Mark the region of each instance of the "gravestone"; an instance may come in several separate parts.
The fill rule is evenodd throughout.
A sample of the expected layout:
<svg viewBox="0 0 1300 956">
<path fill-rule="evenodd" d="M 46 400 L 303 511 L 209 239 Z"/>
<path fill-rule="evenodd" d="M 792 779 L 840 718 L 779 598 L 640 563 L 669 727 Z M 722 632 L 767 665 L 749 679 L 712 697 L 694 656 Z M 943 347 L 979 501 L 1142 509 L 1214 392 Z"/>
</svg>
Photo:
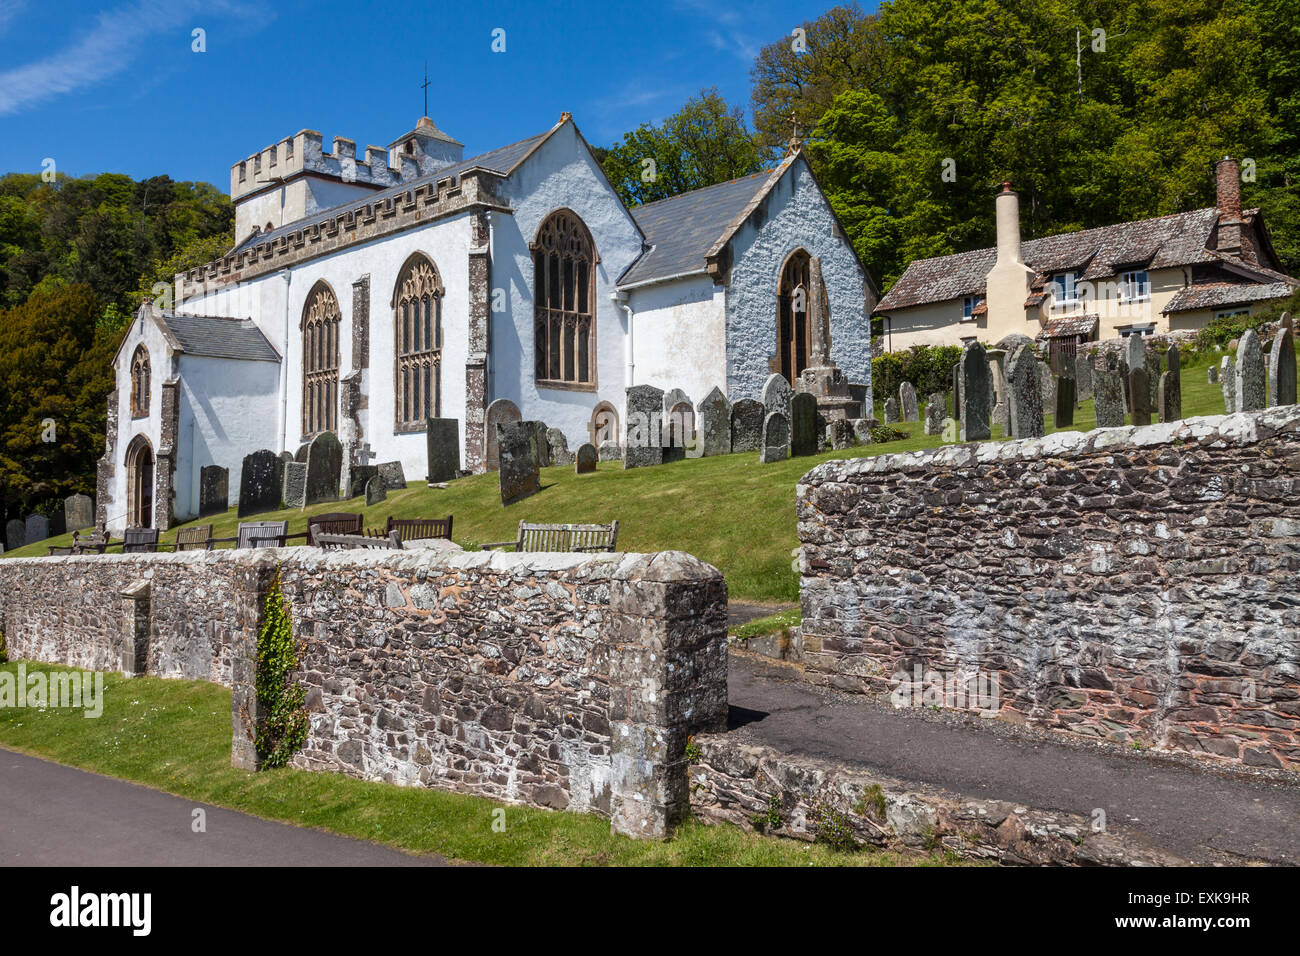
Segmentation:
<svg viewBox="0 0 1300 956">
<path fill-rule="evenodd" d="M 1093 398 L 1093 388 L 1094 356 L 1085 353 L 1076 356 L 1074 361 L 1075 373 L 1076 401 L 1081 402 Z"/>
<path fill-rule="evenodd" d="M 868 406 L 868 385 L 859 383 L 850 383 L 848 387 L 851 397 L 858 407 L 858 413 L 851 417 L 858 418 L 867 414 L 870 410 Z"/>
<path fill-rule="evenodd" d="M 616 441 L 605 441 L 600 444 L 597 450 L 599 460 L 603 462 L 610 461 L 623 461 L 623 450 L 621 445 Z"/>
<path fill-rule="evenodd" d="M 304 506 L 339 499 L 343 454 L 342 445 L 332 431 L 323 431 L 314 437 L 309 444 L 306 459 L 307 465 Z M 379 474 L 383 477 L 383 464 Z"/>
<path fill-rule="evenodd" d="M 640 385 L 626 388 L 626 420 L 627 434 L 623 459 L 625 470 L 662 464 L 664 459 L 662 445 L 662 421 L 663 391 L 648 385 Z"/>
<path fill-rule="evenodd" d="M 696 411 L 696 428 L 702 442 L 701 452 L 704 456 L 729 455 L 732 450 L 731 427 L 731 407 L 729 402 L 716 385 L 700 403 Z"/>
<path fill-rule="evenodd" d="M 500 495 L 503 505 L 508 505 L 528 497 L 540 491 L 540 455 L 538 430 L 534 427 L 543 423 L 520 421 L 496 425 L 497 433 Z"/>
<path fill-rule="evenodd" d="M 50 535 L 50 525 L 49 520 L 45 515 L 34 514 L 27 517 L 24 524 L 24 535 L 26 544 L 31 544 L 48 539 Z"/>
<path fill-rule="evenodd" d="M 760 396 L 764 409 L 765 420 L 767 415 L 773 412 L 780 412 L 788 421 L 790 413 L 790 404 L 793 393 L 790 383 L 781 374 L 774 373 L 769 376 L 764 385 Z"/>
<path fill-rule="evenodd" d="M 535 457 L 539 468 L 549 467 L 552 463 L 548 435 L 549 430 L 545 423 L 540 421 L 531 421 L 526 423 L 531 429 Z"/>
<path fill-rule="evenodd" d="M 1128 336 L 1124 341 L 1125 348 L 1124 353 L 1124 363 L 1127 373 L 1131 373 L 1134 369 L 1146 367 L 1145 353 L 1146 351 L 1144 339 L 1141 335 L 1136 333 Z"/>
<path fill-rule="evenodd" d="M 426 426 L 427 483 L 432 484 L 453 480 L 459 475 L 460 466 L 459 420 L 454 418 L 428 418 Z"/>
<path fill-rule="evenodd" d="M 834 419 L 827 422 L 825 430 L 825 439 L 826 445 L 835 450 L 840 450 L 856 446 L 857 442 L 853 427 L 853 419 Z"/>
<path fill-rule="evenodd" d="M 25 545 L 26 541 L 25 536 L 25 524 L 20 520 L 16 519 L 12 519 L 6 522 L 6 539 L 8 550 L 12 551 Z"/>
<path fill-rule="evenodd" d="M 899 423 L 899 407 L 896 399 L 890 397 L 885 401 L 883 410 L 884 418 L 884 424 L 889 425 Z"/>
<path fill-rule="evenodd" d="M 981 441 L 991 439 L 992 435 L 990 420 L 992 412 L 990 405 L 993 394 L 992 370 L 986 352 L 979 342 L 971 342 L 964 345 L 958 365 L 959 375 L 959 387 L 955 401 L 960 407 L 955 416 L 960 426 L 960 437 L 962 441 Z"/>
<path fill-rule="evenodd" d="M 228 495 L 229 478 L 227 469 L 217 465 L 208 465 L 200 468 L 200 488 L 199 517 L 205 517 L 212 514 L 223 513 L 229 508 Z"/>
<path fill-rule="evenodd" d="M 1152 410 L 1149 398 L 1150 393 L 1147 378 L 1147 371 L 1145 367 L 1138 367 L 1132 369 L 1129 373 L 1131 409 L 1131 423 L 1135 426 L 1145 426 L 1150 424 Z"/>
<path fill-rule="evenodd" d="M 946 417 L 946 408 L 944 403 L 936 400 L 932 396 L 926 407 L 924 430 L 925 435 L 941 435 Z"/>
<path fill-rule="evenodd" d="M 387 489 L 384 480 L 378 476 L 374 476 L 365 484 L 365 503 L 367 507 L 375 505 L 385 500 L 387 495 Z"/>
<path fill-rule="evenodd" d="M 670 388 L 664 392 L 662 403 L 662 410 L 663 420 L 667 421 L 670 414 L 677 405 L 685 404 L 694 408 L 694 404 L 687 394 L 681 388 Z"/>
<path fill-rule="evenodd" d="M 1181 357 L 1176 344 L 1172 344 L 1166 354 L 1166 370 L 1161 373 L 1158 385 L 1156 407 L 1160 423 L 1180 420 L 1182 416 L 1181 377 Z"/>
<path fill-rule="evenodd" d="M 1007 364 L 1008 414 L 1011 437 L 1017 439 L 1039 437 L 1045 434 L 1042 400 L 1042 386 L 1039 374 L 1039 362 L 1029 345 L 1023 343 L 1013 351 Z"/>
<path fill-rule="evenodd" d="M 497 425 L 517 422 L 522 419 L 520 411 L 513 401 L 506 399 L 498 399 L 490 403 L 485 413 L 485 466 L 487 470 L 496 470 L 498 466 L 497 435 Z"/>
<path fill-rule="evenodd" d="M 1274 336 L 1269 359 L 1268 394 L 1268 405 L 1273 406 L 1297 404 L 1297 367 L 1294 343 L 1294 335 L 1289 314 L 1284 314 L 1278 329 Z"/>
<path fill-rule="evenodd" d="M 791 401 L 791 415 L 789 421 L 789 450 L 792 457 L 811 455 L 818 453 L 818 414 L 816 397 L 810 393 L 802 392 L 794 395 Z M 764 446 L 769 444 L 765 437 Z"/>
<path fill-rule="evenodd" d="M 661 442 L 664 464 L 685 460 L 688 446 L 693 448 L 695 439 L 694 410 L 688 401 L 680 400 L 666 407 L 662 417 Z M 670 392 L 676 397 L 685 398 L 685 393 L 677 388 Z"/>
<path fill-rule="evenodd" d="M 868 417 L 853 420 L 852 425 L 855 438 L 858 444 L 863 445 L 873 443 L 872 428 L 877 426 L 878 422 L 873 418 Z"/>
<path fill-rule="evenodd" d="M 1062 368 L 1062 374 L 1057 380 L 1054 413 L 1054 428 L 1059 428 L 1072 426 L 1074 413 L 1076 406 L 1076 383 L 1073 373 L 1073 362 L 1065 361 Z"/>
<path fill-rule="evenodd" d="M 354 464 L 349 467 L 345 485 L 344 498 L 350 499 L 365 494 L 367 485 L 371 479 L 378 475 L 378 466 L 369 464 Z"/>
<path fill-rule="evenodd" d="M 1117 427 L 1125 425 L 1125 403 L 1122 372 L 1112 364 L 1107 364 L 1094 370 L 1094 385 L 1093 389 L 1096 423 L 1099 428 Z"/>
<path fill-rule="evenodd" d="M 58 510 L 49 518 L 50 530 L 50 536 L 55 537 L 62 535 L 69 530 L 66 526 L 66 521 L 62 510 Z"/>
<path fill-rule="evenodd" d="M 763 421 L 766 413 L 762 403 L 752 399 L 740 399 L 731 406 L 731 447 L 733 452 L 746 452 L 759 451 L 762 446 Z"/>
<path fill-rule="evenodd" d="M 768 463 L 784 460 L 790 457 L 790 420 L 780 411 L 768 412 L 765 417 L 763 431 L 763 445 L 760 451 L 760 463 Z"/>
<path fill-rule="evenodd" d="M 1235 363 L 1230 355 L 1225 355 L 1221 361 L 1219 381 L 1224 401 L 1226 414 L 1233 414 L 1236 410 L 1236 386 Z"/>
<path fill-rule="evenodd" d="M 949 386 L 953 399 L 953 403 L 954 415 L 960 417 L 962 401 L 961 396 L 963 369 L 962 363 L 960 360 L 950 369 L 949 382 Z"/>
<path fill-rule="evenodd" d="M 911 382 L 903 381 L 899 387 L 899 408 L 901 420 L 905 422 L 914 422 L 919 421 L 919 415 L 918 402 L 914 387 Z"/>
<path fill-rule="evenodd" d="M 240 486 L 237 515 L 241 517 L 278 509 L 282 500 L 286 459 L 280 455 L 267 449 L 261 449 L 244 457 L 241 468 Z"/>
<path fill-rule="evenodd" d="M 1210 384 L 1217 384 L 1219 381 L 1219 370 L 1217 366 L 1211 365 L 1207 370 L 1207 382 Z"/>
<path fill-rule="evenodd" d="M 1145 353 L 1145 369 L 1147 374 L 1148 392 L 1148 399 L 1147 406 L 1155 413 L 1158 408 L 1157 399 L 1159 381 L 1162 370 L 1162 358 L 1159 352 L 1154 349 L 1147 349 Z"/>
<path fill-rule="evenodd" d="M 308 466 L 306 462 L 293 461 L 284 463 L 283 484 L 281 497 L 286 507 L 293 508 L 304 508 L 307 503 L 307 484 Z"/>
<path fill-rule="evenodd" d="M 590 443 L 585 443 L 579 447 L 575 457 L 575 473 L 581 474 L 596 472 L 598 457 L 597 449 Z"/>
<path fill-rule="evenodd" d="M 547 428 L 546 439 L 550 464 L 556 466 L 562 466 L 566 467 L 573 464 L 574 458 L 568 448 L 566 436 L 559 428 Z"/>
<path fill-rule="evenodd" d="M 70 531 L 84 530 L 95 526 L 94 503 L 92 497 L 82 494 L 75 494 L 65 499 L 64 504 L 65 530 Z"/>
<path fill-rule="evenodd" d="M 1257 333 L 1252 329 L 1247 331 L 1241 336 L 1236 357 L 1235 380 L 1236 384 L 1235 407 L 1236 412 L 1256 411 L 1264 408 L 1266 399 L 1264 362 L 1261 344 Z"/>
<path fill-rule="evenodd" d="M 401 461 L 389 461 L 377 465 L 377 476 L 384 482 L 386 490 L 405 490 L 407 486 L 403 465 Z"/>
<path fill-rule="evenodd" d="M 1056 379 L 1052 372 L 1049 364 L 1039 359 L 1037 363 L 1037 371 L 1041 393 L 1042 409 L 1055 409 L 1057 392 Z"/>
</svg>

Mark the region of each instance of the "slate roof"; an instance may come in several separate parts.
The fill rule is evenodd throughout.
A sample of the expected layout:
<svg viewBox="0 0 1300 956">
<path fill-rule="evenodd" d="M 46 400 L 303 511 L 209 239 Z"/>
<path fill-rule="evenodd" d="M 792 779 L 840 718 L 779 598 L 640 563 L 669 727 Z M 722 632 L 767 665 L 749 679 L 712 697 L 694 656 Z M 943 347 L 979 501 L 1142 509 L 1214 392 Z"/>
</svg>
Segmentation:
<svg viewBox="0 0 1300 956">
<path fill-rule="evenodd" d="M 180 344 L 183 352 L 188 355 L 258 361 L 280 362 L 280 356 L 255 323 L 249 319 L 163 314 L 161 318 Z"/>
<path fill-rule="evenodd" d="M 1082 336 L 1088 338 L 1095 332 L 1099 324 L 1099 314 L 1087 314 L 1051 320 L 1047 323 L 1037 337 L 1040 342 L 1053 338 Z"/>
<path fill-rule="evenodd" d="M 1163 310 L 1166 314 L 1175 312 L 1245 305 L 1261 300 L 1287 297 L 1296 290 L 1289 282 L 1259 283 L 1244 282 L 1234 283 L 1222 282 L 1196 285 L 1182 289 L 1173 296 Z"/>
<path fill-rule="evenodd" d="M 624 286 L 660 279 L 685 273 L 706 272 L 706 255 L 759 194 L 775 170 L 766 170 L 731 181 L 713 185 L 630 209 L 631 214 L 644 235 L 649 248 L 619 277 L 617 285 Z"/>
<path fill-rule="evenodd" d="M 367 194 L 310 215 L 272 230 L 256 234 L 237 246 L 235 251 L 240 251 L 260 245 L 301 229 L 306 225 L 327 221 L 349 208 L 358 208 L 401 195 L 422 184 L 432 184 L 439 180 L 458 177 L 464 171 L 477 166 L 505 175 L 548 135 L 548 131 L 458 162 L 426 176 Z"/>
<path fill-rule="evenodd" d="M 1207 247 L 1220 215 L 1214 206 L 1187 212 L 1028 240 L 1022 244 L 1021 258 L 1028 267 L 1038 273 L 1031 285 L 1040 286 L 1051 274 L 1076 270 L 1081 281 L 1111 277 L 1129 268 L 1159 269 L 1209 262 L 1222 258 Z M 959 297 L 985 293 L 985 278 L 997 259 L 995 246 L 952 255 L 912 261 L 876 307 L 877 312 L 951 300 Z M 1246 219 L 1258 211 L 1247 210 Z"/>
</svg>

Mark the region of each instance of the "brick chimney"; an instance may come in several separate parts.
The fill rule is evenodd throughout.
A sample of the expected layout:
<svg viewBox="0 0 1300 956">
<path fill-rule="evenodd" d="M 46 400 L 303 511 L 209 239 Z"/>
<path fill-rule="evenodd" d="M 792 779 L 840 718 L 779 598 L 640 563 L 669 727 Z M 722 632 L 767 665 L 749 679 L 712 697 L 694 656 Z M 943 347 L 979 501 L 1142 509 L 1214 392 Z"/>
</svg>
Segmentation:
<svg viewBox="0 0 1300 956">
<path fill-rule="evenodd" d="M 1216 203 L 1219 213 L 1216 245 L 1217 251 L 1239 257 L 1242 253 L 1242 221 L 1240 168 L 1237 160 L 1226 156 L 1215 164 Z"/>
</svg>

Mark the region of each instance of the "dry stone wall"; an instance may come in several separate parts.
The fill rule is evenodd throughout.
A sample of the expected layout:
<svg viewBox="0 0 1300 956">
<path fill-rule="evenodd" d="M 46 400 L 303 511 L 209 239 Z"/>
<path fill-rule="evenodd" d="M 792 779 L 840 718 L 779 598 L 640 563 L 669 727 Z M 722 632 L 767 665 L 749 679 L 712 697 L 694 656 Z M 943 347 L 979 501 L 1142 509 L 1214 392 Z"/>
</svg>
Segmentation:
<svg viewBox="0 0 1300 956">
<path fill-rule="evenodd" d="M 1000 718 L 1141 747 L 1167 748 L 1264 767 L 1300 769 L 1300 405 L 1258 412 L 999 443 L 960 445 L 924 452 L 824 463 L 805 476 L 798 489 L 804 660 L 810 680 L 855 691 L 891 696 L 895 702 L 992 710 Z"/>
</svg>

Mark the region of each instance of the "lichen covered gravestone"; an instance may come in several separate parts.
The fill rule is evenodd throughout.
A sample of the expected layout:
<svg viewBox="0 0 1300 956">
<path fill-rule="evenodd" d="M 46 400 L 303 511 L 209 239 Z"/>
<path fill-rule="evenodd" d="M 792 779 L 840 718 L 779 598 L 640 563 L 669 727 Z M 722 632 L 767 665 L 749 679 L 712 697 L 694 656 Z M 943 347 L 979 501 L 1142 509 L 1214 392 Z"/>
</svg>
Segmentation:
<svg viewBox="0 0 1300 956">
<path fill-rule="evenodd" d="M 1240 338 L 1235 365 L 1235 412 L 1257 411 L 1264 408 L 1266 402 L 1264 361 L 1261 344 L 1257 333 L 1252 329 L 1248 329 Z"/>
<path fill-rule="evenodd" d="M 31 544 L 45 540 L 50 537 L 50 525 L 49 520 L 46 516 L 38 514 L 32 514 L 25 519 L 24 535 L 26 544 Z"/>
<path fill-rule="evenodd" d="M 262 449 L 245 456 L 242 462 L 237 516 L 242 517 L 279 508 L 283 492 L 285 459 L 273 451 Z"/>
<path fill-rule="evenodd" d="M 899 385 L 899 409 L 902 422 L 915 422 L 919 420 L 918 402 L 915 389 L 911 382 L 905 381 Z"/>
<path fill-rule="evenodd" d="M 223 513 L 228 509 L 228 490 L 229 482 L 228 469 L 217 465 L 208 465 L 200 468 L 200 486 L 199 517 L 205 517 L 212 514 Z"/>
<path fill-rule="evenodd" d="M 1039 437 L 1045 435 L 1045 428 L 1042 401 L 1042 387 L 1039 374 L 1039 362 L 1029 345 L 1021 344 L 1010 356 L 1007 367 L 1008 415 L 1011 437 L 1017 439 Z"/>
<path fill-rule="evenodd" d="M 956 401 L 959 406 L 956 417 L 960 425 L 960 436 L 962 441 L 980 441 L 992 439 L 991 424 L 993 387 L 992 372 L 986 352 L 979 342 L 971 342 L 964 345 L 958 367 L 960 378 Z"/>
<path fill-rule="evenodd" d="M 803 392 L 793 395 L 791 402 L 791 413 L 789 421 L 790 433 L 790 455 L 796 457 L 816 454 L 818 450 L 818 415 L 816 398 L 810 393 Z"/>
<path fill-rule="evenodd" d="M 387 490 L 405 490 L 407 486 L 403 465 L 401 461 L 395 460 L 378 464 L 377 469 L 377 475 L 384 483 Z"/>
<path fill-rule="evenodd" d="M 566 467 L 574 462 L 573 456 L 568 447 L 567 439 L 562 430 L 553 427 L 547 429 L 546 438 L 550 465 Z"/>
<path fill-rule="evenodd" d="M 661 446 L 663 391 L 650 385 L 640 385 L 626 388 L 626 436 L 623 460 L 625 470 L 663 464 L 663 450 Z"/>
<path fill-rule="evenodd" d="M 930 400 L 927 404 L 925 414 L 924 435 L 941 435 L 946 417 L 946 407 L 944 403 L 938 400 L 932 395 Z"/>
<path fill-rule="evenodd" d="M 592 473 L 596 471 L 598 455 L 597 449 L 590 443 L 585 443 L 579 447 L 575 457 L 575 474 L 582 474 Z"/>
<path fill-rule="evenodd" d="M 502 504 L 508 505 L 528 497 L 540 491 L 540 452 L 538 446 L 538 431 L 534 426 L 539 423 L 520 421 L 497 425 L 497 440 L 499 456 L 499 481 Z"/>
<path fill-rule="evenodd" d="M 64 504 L 65 530 L 70 531 L 82 530 L 94 527 L 95 522 L 93 498 L 83 494 L 75 494 L 65 499 Z"/>
<path fill-rule="evenodd" d="M 1159 379 L 1162 371 L 1162 355 L 1153 348 L 1148 348 L 1145 354 L 1145 369 L 1147 374 L 1148 392 L 1147 408 L 1151 408 L 1153 415 L 1157 409 Z"/>
<path fill-rule="evenodd" d="M 307 468 L 304 505 L 339 499 L 343 456 L 342 447 L 336 435 L 330 431 L 323 431 L 314 437 L 308 445 L 306 460 Z M 383 476 L 383 465 L 379 475 Z"/>
<path fill-rule="evenodd" d="M 349 499 L 365 494 L 367 485 L 371 479 L 378 475 L 378 466 L 369 464 L 351 464 L 347 470 L 345 481 L 344 498 Z"/>
<path fill-rule="evenodd" d="M 888 425 L 899 423 L 899 407 L 896 399 L 890 397 L 885 401 L 883 409 L 884 423 Z"/>
<path fill-rule="evenodd" d="M 1062 373 L 1057 380 L 1054 411 L 1054 427 L 1059 428 L 1073 426 L 1073 417 L 1076 405 L 1076 383 L 1073 373 L 1073 363 L 1067 360 L 1062 363 Z"/>
<path fill-rule="evenodd" d="M 381 477 L 374 476 L 366 483 L 365 490 L 365 502 L 367 507 L 375 505 L 385 500 L 387 495 L 387 491 L 385 483 Z"/>
<path fill-rule="evenodd" d="M 789 420 L 782 412 L 770 412 L 765 416 L 763 431 L 763 444 L 760 454 L 760 463 L 768 463 L 784 460 L 790 457 L 790 427 Z"/>
<path fill-rule="evenodd" d="M 1037 371 L 1041 393 L 1041 406 L 1044 410 L 1055 409 L 1057 392 L 1056 380 L 1049 365 L 1040 359 L 1037 365 Z"/>
<path fill-rule="evenodd" d="M 1294 343 L 1294 335 L 1289 314 L 1284 314 L 1278 329 L 1274 336 L 1269 358 L 1268 397 L 1268 404 L 1272 406 L 1297 404 L 1297 366 Z"/>
<path fill-rule="evenodd" d="M 752 399 L 740 399 L 733 404 L 731 410 L 731 447 L 733 452 L 752 452 L 761 450 L 763 423 L 766 413 L 762 403 Z"/>
<path fill-rule="evenodd" d="M 1095 359 L 1093 355 L 1085 353 L 1076 355 L 1074 364 L 1075 368 L 1076 399 L 1079 403 L 1093 398 L 1093 379 Z"/>
<path fill-rule="evenodd" d="M 1212 365 L 1207 368 L 1207 380 L 1208 384 L 1217 384 L 1219 381 L 1219 371 L 1218 367 Z"/>
<path fill-rule="evenodd" d="M 1230 355 L 1225 355 L 1221 361 L 1219 381 L 1224 401 L 1226 414 L 1233 414 L 1236 410 L 1236 382 L 1235 363 Z"/>
<path fill-rule="evenodd" d="M 1145 366 L 1131 369 L 1129 374 L 1131 410 L 1131 423 L 1135 426 L 1144 426 L 1150 424 L 1152 411 L 1148 381 L 1148 374 Z"/>
<path fill-rule="evenodd" d="M 1123 372 L 1114 358 L 1110 357 L 1099 367 L 1094 370 L 1094 384 L 1093 388 L 1096 423 L 1099 428 L 1119 427 L 1125 424 L 1125 393 L 1123 383 Z"/>
<path fill-rule="evenodd" d="M 282 492 L 281 497 L 286 507 L 293 508 L 305 508 L 307 501 L 306 497 L 308 465 L 304 462 L 294 461 L 284 463 Z"/>
<path fill-rule="evenodd" d="M 704 457 L 730 454 L 732 449 L 731 428 L 731 404 L 716 385 L 699 404 L 696 411 L 696 427 L 702 441 L 701 451 Z"/>
<path fill-rule="evenodd" d="M 485 413 L 485 466 L 487 470 L 494 470 L 498 467 L 497 432 L 496 426 L 520 421 L 522 417 L 519 408 L 510 399 L 498 399 L 490 403 Z"/>
<path fill-rule="evenodd" d="M 780 412 L 788 421 L 790 414 L 790 404 L 793 393 L 790 383 L 780 373 L 772 373 L 767 379 L 762 389 L 760 397 L 764 408 L 764 416 L 774 412 Z"/>
<path fill-rule="evenodd" d="M 1167 369 L 1161 373 L 1157 391 L 1157 410 L 1160 422 L 1170 422 L 1180 420 L 1182 416 L 1181 375 L 1181 359 L 1177 345 L 1171 345 L 1167 353 Z"/>
<path fill-rule="evenodd" d="M 446 482 L 456 478 L 460 470 L 459 420 L 454 418 L 429 418 L 426 425 L 427 483 L 432 484 Z"/>
</svg>

